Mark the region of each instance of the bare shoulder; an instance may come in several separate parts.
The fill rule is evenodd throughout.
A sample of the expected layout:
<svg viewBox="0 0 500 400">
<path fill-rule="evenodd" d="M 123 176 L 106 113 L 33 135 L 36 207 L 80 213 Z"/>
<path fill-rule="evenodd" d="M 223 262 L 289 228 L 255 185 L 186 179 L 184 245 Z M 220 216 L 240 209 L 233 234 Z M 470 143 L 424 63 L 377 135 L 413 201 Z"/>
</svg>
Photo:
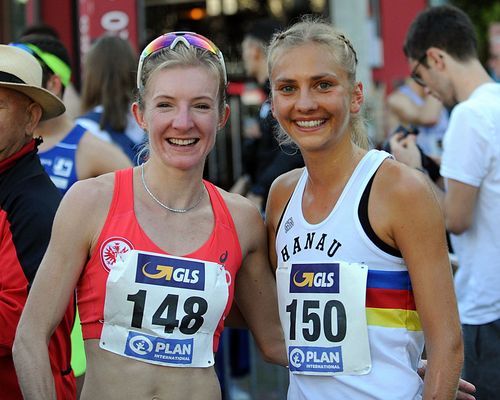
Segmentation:
<svg viewBox="0 0 500 400">
<path fill-rule="evenodd" d="M 298 168 L 300 169 L 295 169 L 283 174 L 276 179 L 271 186 L 268 198 L 266 210 L 266 219 L 269 225 L 270 224 L 276 225 L 301 176 L 305 168 Z"/>
<path fill-rule="evenodd" d="M 304 170 L 304 168 L 298 168 L 293 170 L 292 170 L 285 173 L 276 178 L 271 187 L 271 190 L 276 191 L 286 191 L 292 193 L 298 181 Z"/>
<path fill-rule="evenodd" d="M 246 198 L 239 194 L 235 193 L 231 193 L 218 187 L 217 186 L 218 191 L 222 196 L 230 213 L 237 228 L 241 225 L 244 226 L 256 220 L 262 220 L 261 215 L 256 205 Z"/>
<path fill-rule="evenodd" d="M 58 209 L 54 223 L 54 231 L 51 239 L 58 243 L 66 243 L 70 241 L 76 245 L 78 243 L 86 249 L 92 249 L 106 220 L 113 196 L 114 186 L 114 174 L 107 174 L 96 178 L 92 178 L 76 182 L 64 196 Z"/>
<path fill-rule="evenodd" d="M 397 161 L 388 158 L 381 166 L 379 171 L 375 177 L 371 193 L 371 203 L 377 207 L 379 212 L 381 207 L 391 215 L 398 211 L 417 213 L 420 206 L 426 207 L 434 203 L 437 207 L 437 201 L 431 186 L 423 172 L 409 167 Z"/>
<path fill-rule="evenodd" d="M 111 173 L 104 174 L 98 177 L 91 178 L 77 181 L 75 184 L 74 183 L 67 193 L 82 193 L 86 191 L 87 195 L 85 196 L 86 200 L 95 196 L 103 196 L 110 192 L 112 193 L 114 186 L 115 172 L 109 172 Z"/>
<path fill-rule="evenodd" d="M 265 245 L 266 241 L 266 233 L 263 219 L 259 210 L 256 205 L 246 198 L 236 193 L 231 193 L 217 187 L 224 200 L 234 222 L 240 244 L 243 257 Z"/>
<path fill-rule="evenodd" d="M 375 176 L 371 190 L 368 205 L 368 211 L 370 224 L 378 237 L 391 246 L 399 249 L 403 252 L 404 247 L 407 252 L 408 246 L 415 244 L 407 241 L 405 246 L 404 238 L 409 238 L 418 236 L 415 232 L 420 232 L 420 238 L 423 232 L 430 237 L 433 229 L 437 232 L 439 223 L 442 217 L 440 208 L 430 183 L 423 173 L 391 159 L 385 159 Z M 435 223 L 435 228 L 430 227 Z"/>
<path fill-rule="evenodd" d="M 401 94 L 399 91 L 395 90 L 392 93 L 388 94 L 386 99 L 387 105 L 392 106 L 396 104 L 398 99 L 400 99 L 402 95 Z"/>
<path fill-rule="evenodd" d="M 379 172 L 376 176 L 374 184 L 378 186 L 380 185 L 391 194 L 410 198 L 422 191 L 429 191 L 431 189 L 424 173 L 419 170 L 409 167 L 393 159 L 387 158 L 382 164 Z"/>
<path fill-rule="evenodd" d="M 97 176 L 106 173 L 132 166 L 132 163 L 120 148 L 114 144 L 103 140 L 90 132 L 91 131 L 86 131 L 81 140 L 79 146 L 79 155 L 81 155 L 84 160 L 85 167 L 88 171 L 86 176 L 83 178 Z"/>
<path fill-rule="evenodd" d="M 72 212 L 81 215 L 94 215 L 100 212 L 100 210 L 108 210 L 113 196 L 114 186 L 114 173 L 108 173 L 95 178 L 91 178 L 78 181 L 70 188 L 63 198 L 61 203 L 61 207 L 72 209 Z"/>
<path fill-rule="evenodd" d="M 257 218 L 261 220 L 263 219 L 257 207 L 248 199 L 238 194 L 228 192 L 222 189 L 218 188 L 219 191 L 223 197 L 236 224 L 240 223 L 247 224 Z M 271 187 L 268 200 L 268 206 L 270 201 L 276 204 L 275 208 L 279 208 L 280 205 L 284 206 L 290 197 L 302 173 L 303 168 L 299 168 L 288 172 L 276 178 Z"/>
<path fill-rule="evenodd" d="M 83 135 L 81 139 L 80 144 L 85 147 L 87 151 L 98 150 L 103 148 L 106 149 L 112 148 L 114 147 L 112 143 L 103 140 L 87 130 Z"/>
<path fill-rule="evenodd" d="M 409 97 L 398 90 L 396 90 L 387 97 L 387 105 L 392 109 L 393 109 L 399 110 L 403 104 L 405 106 L 415 104 Z"/>
</svg>

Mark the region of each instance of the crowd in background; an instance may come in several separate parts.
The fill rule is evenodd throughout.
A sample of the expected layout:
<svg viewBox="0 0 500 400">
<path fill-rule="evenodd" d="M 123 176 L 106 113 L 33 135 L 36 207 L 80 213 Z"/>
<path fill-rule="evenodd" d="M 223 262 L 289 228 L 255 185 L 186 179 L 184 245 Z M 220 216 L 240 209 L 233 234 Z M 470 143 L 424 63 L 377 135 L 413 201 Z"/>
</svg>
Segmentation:
<svg viewBox="0 0 500 400">
<path fill-rule="evenodd" d="M 490 123 L 499 119 L 491 103 L 500 100 L 496 81 L 500 79 L 500 46 L 492 39 L 488 66 L 482 66 L 477 58 L 473 31 L 464 31 L 471 44 L 467 49 L 455 47 L 444 32 L 442 41 L 426 36 L 419 30 L 432 28 L 439 15 L 416 20 L 410 29 L 404 50 L 409 62 L 409 72 L 384 99 L 384 128 L 376 136 L 381 139 L 362 144 L 356 136 L 358 116 L 345 120 L 353 133 L 330 149 L 329 156 L 344 157 L 345 166 L 330 165 L 339 175 L 338 187 L 344 187 L 358 163 L 365 165 L 367 180 L 359 179 L 359 199 L 371 193 L 377 199 L 377 213 L 398 208 L 406 197 L 398 185 L 408 190 L 426 211 L 417 215 L 437 221 L 426 225 L 415 222 L 415 232 L 410 233 L 393 222 L 375 218 L 368 237 L 382 236 L 393 247 L 374 241 L 387 254 L 374 259 L 392 273 L 399 272 L 406 261 L 411 277 L 407 284 L 416 292 L 416 301 L 425 325 L 414 330 L 421 332 L 427 329 L 427 354 L 432 356 L 428 374 L 434 374 L 446 364 L 443 355 L 435 347 L 452 345 L 440 337 L 439 318 L 431 310 L 434 299 L 438 304 L 453 303 L 447 296 L 447 279 L 429 269 L 429 259 L 441 266 L 444 259 L 440 248 L 431 248 L 427 254 L 415 254 L 426 236 L 438 242 L 442 227 L 447 258 L 458 273 L 455 281 L 465 346 L 465 366 L 462 376 L 478 386 L 478 400 L 490 399 L 499 368 L 494 363 L 498 358 L 498 314 L 500 306 L 485 279 L 493 284 L 499 271 L 495 263 L 483 271 L 485 278 L 473 270 L 475 265 L 487 263 L 497 254 L 498 245 L 485 243 L 490 238 L 500 237 L 494 223 L 498 218 L 494 204 L 499 202 L 499 178 L 494 167 L 500 150 L 500 137 Z M 77 91 L 72 83 L 70 59 L 55 30 L 40 26 L 28 29 L 9 46 L 33 56 L 42 66 L 42 88 L 54 103 L 65 102 L 66 113 L 54 112 L 50 119 L 41 113 L 39 122 L 30 128 L 34 138 L 40 137 L 42 141 L 36 145 L 43 168 L 59 191 L 58 196 L 45 186 L 54 200 L 46 208 L 54 214 L 61 198 L 76 182 L 139 166 L 145 191 L 163 208 L 181 214 L 195 208 L 198 212 L 216 198 L 207 184 L 193 207 L 173 208 L 166 206 L 152 194 L 144 178 L 148 175 L 153 185 L 159 186 L 151 172 L 155 160 L 160 159 L 158 145 L 149 135 L 157 125 L 154 115 L 147 107 L 152 98 L 150 82 L 158 76 L 148 69 L 137 72 L 138 56 L 127 41 L 116 36 L 103 36 L 92 45 L 84 61 L 81 90 Z M 247 114 L 238 116 L 242 152 L 235 158 L 242 163 L 242 176 L 234 176 L 228 191 L 246 197 L 267 221 L 271 252 L 280 246 L 282 253 L 273 255 L 279 260 L 271 260 L 277 276 L 283 272 L 286 252 L 293 249 L 292 261 L 307 262 L 302 256 L 298 236 L 291 241 L 284 235 L 290 229 L 304 229 L 296 235 L 309 235 L 308 230 L 325 216 L 328 183 L 325 159 L 311 143 L 293 136 L 296 132 L 286 113 L 287 90 L 297 91 L 305 78 L 297 71 L 311 67 L 301 60 L 296 70 L 281 48 L 301 49 L 313 59 L 320 60 L 318 50 L 307 41 L 287 44 L 286 39 L 275 36 L 285 28 L 279 21 L 264 19 L 250 26 L 241 45 L 243 62 L 249 79 L 263 95 L 254 115 L 248 115 L 249 106 L 241 108 Z M 223 392 L 233 400 L 249 400 L 251 395 L 231 380 L 239 382 L 250 373 L 250 338 L 245 328 L 223 331 L 231 345 L 224 349 L 230 352 L 230 363 L 225 363 L 222 351 L 216 356 L 216 366 Z M 72 325 L 72 314 L 62 308 L 58 312 L 66 317 L 54 335 L 67 335 L 71 328 L 72 354 L 71 368 L 76 376 L 76 390 L 80 393 L 87 366 L 83 339 L 92 337 L 81 331 L 78 312 Z M 331 389 L 308 378 L 291 374 L 290 399 L 303 399 L 307 391 L 317 391 L 318 399 Z M 271 352 L 261 343 L 269 332 L 258 326 L 250 304 L 251 293 L 241 291 L 240 305 L 263 353 Z M 355 76 L 356 52 L 344 36 L 341 43 L 353 59 L 343 62 L 349 78 Z M 353 88 L 350 110 L 351 115 L 362 113 L 362 98 L 355 83 L 347 80 Z M 394 184 L 394 189 L 386 189 L 400 200 L 386 206 L 381 182 Z M 15 374 L 0 381 L 10 382 L 8 398 L 19 399 L 20 393 L 14 382 Z M 23 285 L 29 287 L 44 253 L 40 250 L 27 278 Z M 273 94 L 272 79 L 279 80 L 281 75 L 295 77 Z M 44 241 L 35 243 L 42 249 L 46 248 L 52 221 L 47 221 L 40 234 L 45 236 Z M 432 297 L 425 287 L 442 282 L 443 296 Z M 421 171 L 426 181 L 401 169 L 399 162 Z M 182 244 L 165 239 L 154 227 L 158 240 L 179 249 L 187 249 Z M 453 380 L 459 360 L 450 360 L 448 379 Z M 97 199 L 102 188 L 89 187 L 79 192 L 83 198 L 86 190 Z M 243 271 L 242 275 L 257 292 L 263 287 Z M 222 129 L 228 118 L 223 110 L 214 129 Z M 455 321 L 452 307 L 447 320 L 452 338 Z M 299 213 L 302 195 L 313 211 Z M 412 346 L 421 353 L 422 338 L 414 336 Z M 244 252 L 252 255 L 254 243 L 247 237 Z M 166 169 L 165 173 L 180 189 L 179 177 Z M 201 186 L 204 162 L 203 158 L 197 167 Z M 315 222 L 310 225 L 297 223 L 306 215 Z M 274 36 L 273 58 L 268 58 L 268 46 Z M 270 360 L 280 365 L 282 354 L 274 353 Z M 352 247 L 357 256 L 372 249 Z M 7 82 L 19 85 L 10 70 Z M 69 350 L 63 338 L 59 340 L 66 356 Z M 364 150 L 385 149 L 381 156 Z M 292 295 L 283 290 L 277 294 L 291 300 Z M 476 350 L 479 345 L 488 348 L 487 355 Z M 398 212 L 400 217 L 410 215 L 405 207 Z M 63 214 L 70 220 L 72 211 L 66 207 Z M 76 213 L 82 204 L 72 198 Z M 440 387 L 430 377 L 428 387 Z M 492 24 L 491 37 L 500 37 Z M 492 135 L 481 134 L 473 123 Z M 357 257 L 349 255 L 345 259 L 356 263 Z M 448 381 L 447 389 L 450 394 L 455 387 Z M 294 143 L 281 140 L 285 135 L 292 138 Z M 458 218 L 459 213 L 466 214 L 467 221 Z M 238 219 L 236 231 L 245 223 Z M 71 237 L 85 241 L 73 231 Z M 270 325 L 272 329 L 275 315 L 271 313 Z M 244 124 L 243 120 L 254 120 L 255 124 Z M 403 175 L 409 182 L 405 185 L 400 181 Z M 352 236 L 341 236 L 346 244 Z M 388 167 L 395 157 L 397 166 Z M 312 107 L 299 101 L 301 108 Z M 181 230 L 177 221 L 170 225 Z M 444 211 L 442 225 L 439 207 Z M 110 203 L 112 190 L 106 191 Z M 4 367 L 14 369 L 12 361 Z M 214 91 L 223 98 L 217 85 Z M 358 201 L 358 192 L 350 194 Z M 261 227 L 256 225 L 252 227 L 260 233 Z M 229 366 L 229 371 L 222 370 L 223 365 Z M 340 389 L 351 395 L 351 389 Z M 223 199 L 230 205 L 235 200 Z M 6 184 L 14 186 L 10 177 Z M 341 189 L 332 197 L 340 197 Z M 229 381 L 224 375 L 233 373 Z M 204 214 L 200 214 L 201 221 L 206 221 Z M 57 233 L 61 243 L 64 235 Z M 269 76 L 270 70 L 279 75 Z M 238 256 L 230 262 L 237 264 Z M 308 121 L 311 126 L 320 122 Z M 240 207 L 249 207 L 245 201 Z M 23 305 L 20 299 L 19 315 Z M 280 310 L 280 316 L 289 312 Z"/>
</svg>

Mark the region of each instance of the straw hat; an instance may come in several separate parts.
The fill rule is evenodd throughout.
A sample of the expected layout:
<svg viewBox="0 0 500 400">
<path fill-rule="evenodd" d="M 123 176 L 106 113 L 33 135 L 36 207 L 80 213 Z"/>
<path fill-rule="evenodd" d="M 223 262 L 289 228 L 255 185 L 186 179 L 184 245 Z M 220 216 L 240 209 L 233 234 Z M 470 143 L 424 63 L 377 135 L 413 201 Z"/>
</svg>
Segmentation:
<svg viewBox="0 0 500 400">
<path fill-rule="evenodd" d="M 15 47 L 6 45 L 0 45 L 0 87 L 13 90 L 24 94 L 40 105 L 43 111 L 41 120 L 53 118 L 65 112 L 65 107 L 61 100 L 47 90 L 42 88 L 42 69 L 37 59 L 25 51 Z"/>
</svg>

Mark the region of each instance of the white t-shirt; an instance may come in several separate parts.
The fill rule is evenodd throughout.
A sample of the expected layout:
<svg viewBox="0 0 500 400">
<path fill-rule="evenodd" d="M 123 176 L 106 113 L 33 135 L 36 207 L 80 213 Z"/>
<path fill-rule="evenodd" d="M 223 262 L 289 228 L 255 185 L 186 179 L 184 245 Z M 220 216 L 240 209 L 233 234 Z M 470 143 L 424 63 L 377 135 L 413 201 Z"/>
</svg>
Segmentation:
<svg viewBox="0 0 500 400">
<path fill-rule="evenodd" d="M 455 284 L 461 323 L 475 325 L 488 323 L 500 319 L 500 83 L 486 83 L 477 88 L 467 100 L 457 105 L 452 111 L 448 128 L 444 138 L 444 150 L 440 171 L 442 176 L 479 188 L 472 224 L 469 229 L 459 235 L 451 235 L 452 243 L 459 260 L 459 267 L 455 277 Z"/>
</svg>

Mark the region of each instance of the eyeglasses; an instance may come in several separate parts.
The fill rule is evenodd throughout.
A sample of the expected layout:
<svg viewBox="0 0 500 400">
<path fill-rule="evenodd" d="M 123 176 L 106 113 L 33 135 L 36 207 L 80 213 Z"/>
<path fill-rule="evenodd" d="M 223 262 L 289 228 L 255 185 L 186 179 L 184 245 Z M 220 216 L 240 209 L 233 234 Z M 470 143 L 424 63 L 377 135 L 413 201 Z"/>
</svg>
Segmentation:
<svg viewBox="0 0 500 400">
<path fill-rule="evenodd" d="M 21 49 L 31 54 L 45 65 L 46 65 L 51 72 L 59 77 L 61 81 L 65 87 L 69 84 L 71 76 L 71 69 L 69 65 L 68 65 L 58 57 L 56 55 L 46 52 L 45 52 L 38 47 L 32 44 L 28 43 L 10 43 L 10 45 Z"/>
<path fill-rule="evenodd" d="M 411 72 L 411 78 L 419 85 L 423 87 L 427 86 L 425 82 L 417 71 L 418 67 L 422 64 L 427 57 L 427 53 L 424 53 L 417 61 L 417 63 Z"/>
<path fill-rule="evenodd" d="M 217 48 L 213 42 L 203 36 L 193 32 L 180 31 L 167 33 L 155 39 L 145 47 L 140 56 L 137 74 L 137 88 L 141 88 L 141 75 L 144 63 L 149 56 L 158 51 L 165 48 L 174 49 L 179 43 L 183 43 L 187 47 L 193 47 L 205 50 L 215 55 L 222 67 L 225 85 L 227 81 L 226 69 L 224 59 L 221 51 Z"/>
</svg>

